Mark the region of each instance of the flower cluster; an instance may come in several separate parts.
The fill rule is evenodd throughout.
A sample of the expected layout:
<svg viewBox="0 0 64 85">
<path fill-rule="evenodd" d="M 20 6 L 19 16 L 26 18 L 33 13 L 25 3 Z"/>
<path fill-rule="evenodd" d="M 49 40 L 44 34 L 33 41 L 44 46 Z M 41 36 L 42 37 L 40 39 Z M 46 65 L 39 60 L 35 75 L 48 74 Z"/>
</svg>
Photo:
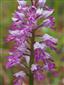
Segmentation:
<svg viewBox="0 0 64 85">
<path fill-rule="evenodd" d="M 33 77 L 39 79 L 37 80 L 41 80 L 43 79 L 45 75 L 44 75 L 43 71 L 48 71 L 53 72 L 55 68 L 55 65 L 53 59 L 52 61 L 52 56 L 48 53 L 46 52 L 46 48 L 48 48 L 48 47 L 52 49 L 52 50 L 56 50 L 57 40 L 58 39 L 54 38 L 51 36 L 47 34 L 45 34 L 42 36 L 41 37 L 41 42 L 37 42 L 35 38 L 36 38 L 37 35 L 35 34 L 36 30 L 40 29 L 41 31 L 42 29 L 42 27 L 48 27 L 53 29 L 54 27 L 54 22 L 55 24 L 54 20 L 55 20 L 53 16 L 49 16 L 53 13 L 54 10 L 49 8 L 46 4 L 45 5 L 46 0 L 31 0 L 31 4 L 30 5 L 26 2 L 28 1 L 22 0 L 17 0 L 19 5 L 18 8 L 18 10 L 14 13 L 12 18 L 13 22 L 9 31 L 9 34 L 6 40 L 7 42 L 14 41 L 15 43 L 15 44 L 11 50 L 9 51 L 8 62 L 6 63 L 6 67 L 9 68 L 13 67 L 14 66 L 19 65 L 20 67 L 26 69 L 24 70 L 29 70 L 25 72 L 27 73 L 24 72 L 26 71 L 21 71 L 14 74 L 14 75 L 16 78 L 15 82 L 14 80 L 14 85 L 22 85 L 22 83 L 24 79 L 27 75 L 28 73 L 28 76 L 30 72 L 29 71 L 31 71 L 33 75 Z M 41 18 L 42 20 L 41 24 L 38 23 L 38 19 L 39 21 Z"/>
</svg>

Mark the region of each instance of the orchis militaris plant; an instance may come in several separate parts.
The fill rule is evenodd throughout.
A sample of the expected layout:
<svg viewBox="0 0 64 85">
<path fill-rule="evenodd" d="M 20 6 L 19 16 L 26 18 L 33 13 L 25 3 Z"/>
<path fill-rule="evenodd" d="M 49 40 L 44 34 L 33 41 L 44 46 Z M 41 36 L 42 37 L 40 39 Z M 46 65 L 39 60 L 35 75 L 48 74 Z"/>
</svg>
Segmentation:
<svg viewBox="0 0 64 85">
<path fill-rule="evenodd" d="M 6 40 L 8 41 L 6 42 L 14 41 L 15 43 L 15 44 L 11 50 L 9 51 L 8 62 L 6 63 L 6 67 L 9 68 L 16 66 L 16 65 L 20 67 L 21 68 L 23 69 L 18 72 L 14 73 L 14 75 L 13 75 L 16 79 L 14 81 L 14 85 L 22 85 L 22 82 L 23 84 L 25 78 L 26 78 L 27 75 L 29 79 L 29 85 L 33 85 L 35 77 L 38 81 L 44 79 L 45 77 L 44 71 L 48 71 L 53 72 L 55 71 L 55 64 L 53 60 L 51 55 L 50 54 L 46 52 L 46 48 L 49 48 L 53 50 L 56 50 L 57 41 L 59 41 L 55 38 L 54 38 L 51 36 L 47 34 L 42 35 L 42 33 L 40 33 L 43 27 L 54 28 L 54 22 L 55 24 L 54 20 L 55 20 L 53 16 L 50 15 L 52 14 L 54 10 L 49 8 L 46 4 L 45 5 L 46 0 L 31 0 L 30 6 L 27 2 L 28 1 L 22 0 L 17 0 L 18 4 L 19 4 L 18 9 L 13 15 L 12 19 L 13 21 L 12 25 L 9 31 L 9 34 Z M 35 39 L 38 37 L 40 37 L 40 41 L 39 42 Z M 40 19 L 42 19 L 41 22 L 42 23 L 38 23 Z M 38 34 L 37 32 L 38 30 Z"/>
</svg>

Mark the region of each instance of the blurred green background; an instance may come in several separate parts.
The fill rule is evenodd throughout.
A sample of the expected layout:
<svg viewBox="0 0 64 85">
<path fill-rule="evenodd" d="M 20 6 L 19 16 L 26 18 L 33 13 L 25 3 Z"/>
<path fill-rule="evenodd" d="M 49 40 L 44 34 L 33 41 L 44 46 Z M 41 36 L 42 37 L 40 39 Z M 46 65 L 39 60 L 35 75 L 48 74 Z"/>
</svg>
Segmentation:
<svg viewBox="0 0 64 85">
<path fill-rule="evenodd" d="M 56 22 L 55 31 L 52 32 L 49 28 L 48 30 L 48 28 L 43 30 L 44 33 L 47 33 L 57 38 L 58 38 L 58 42 L 57 49 L 58 47 L 58 51 L 56 54 L 53 50 L 52 52 L 49 48 L 49 51 L 53 57 L 57 66 L 57 70 L 59 71 L 59 76 L 56 78 L 54 78 L 50 75 L 52 74 L 48 74 L 49 77 L 48 78 L 50 79 L 51 85 L 64 85 L 64 0 L 47 0 L 47 3 L 49 7 L 54 8 L 55 11 L 53 15 L 55 16 Z M 6 70 L 5 67 L 6 56 L 8 55 L 8 51 L 9 47 L 5 42 L 5 39 L 8 33 L 8 29 L 9 29 L 12 22 L 11 18 L 12 16 L 12 12 L 13 14 L 16 9 L 17 9 L 17 5 L 18 5 L 16 0 L 0 0 L 0 85 L 13 85 L 12 82 L 12 75 L 14 71 L 14 69 Z M 27 0 L 29 1 L 31 0 Z"/>
</svg>

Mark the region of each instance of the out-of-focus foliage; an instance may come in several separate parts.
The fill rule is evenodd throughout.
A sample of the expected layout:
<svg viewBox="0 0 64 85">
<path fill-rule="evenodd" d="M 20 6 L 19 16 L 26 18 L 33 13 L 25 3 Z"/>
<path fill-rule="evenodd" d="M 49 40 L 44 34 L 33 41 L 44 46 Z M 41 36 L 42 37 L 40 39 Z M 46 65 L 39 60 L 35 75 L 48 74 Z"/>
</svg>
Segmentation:
<svg viewBox="0 0 64 85">
<path fill-rule="evenodd" d="M 50 49 L 47 49 L 51 54 L 52 55 L 57 67 L 56 69 L 59 71 L 59 75 L 58 78 L 54 78 L 48 74 L 50 77 L 50 78 L 48 77 L 51 82 L 51 85 L 60 85 L 64 85 L 64 84 L 62 84 L 62 79 L 64 79 L 64 0 L 47 0 L 48 7 L 49 6 L 53 8 L 54 8 L 55 11 L 53 15 L 55 16 L 56 23 L 55 30 L 56 31 L 51 31 L 51 29 L 49 28 L 45 28 L 43 29 L 43 33 L 47 33 L 57 38 L 58 38 L 58 43 L 57 48 L 58 48 L 56 53 L 53 51 L 52 53 Z M 6 56 L 8 55 L 8 50 L 10 46 L 5 42 L 5 39 L 8 33 L 8 29 L 9 29 L 12 22 L 11 18 L 12 16 L 12 15 L 17 8 L 17 0 L 0 0 L 0 85 L 12 85 L 12 74 L 14 71 L 14 69 L 10 70 L 6 70 L 5 67 Z M 29 3 L 30 0 L 28 0 Z"/>
</svg>

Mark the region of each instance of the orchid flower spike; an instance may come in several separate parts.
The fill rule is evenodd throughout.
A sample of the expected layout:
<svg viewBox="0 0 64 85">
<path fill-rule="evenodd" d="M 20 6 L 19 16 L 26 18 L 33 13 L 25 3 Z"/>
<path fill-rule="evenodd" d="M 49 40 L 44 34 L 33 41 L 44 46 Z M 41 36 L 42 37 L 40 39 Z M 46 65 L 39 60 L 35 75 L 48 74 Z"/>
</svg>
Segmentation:
<svg viewBox="0 0 64 85">
<path fill-rule="evenodd" d="M 33 85 L 33 81 L 35 78 L 40 81 L 41 79 L 42 81 L 45 77 L 45 75 L 44 71 L 48 71 L 52 73 L 54 72 L 56 67 L 53 58 L 52 60 L 52 55 L 49 54 L 46 50 L 47 48 L 51 48 L 52 50 L 56 50 L 56 46 L 58 41 L 57 39 L 53 37 L 48 34 L 44 34 L 40 33 L 42 31 L 42 27 L 51 28 L 51 29 L 54 28 L 55 23 L 55 19 L 52 15 L 52 14 L 54 10 L 47 7 L 46 9 L 46 0 L 31 0 L 31 3 L 27 3 L 27 0 L 17 0 L 18 4 L 18 9 L 13 15 L 12 20 L 13 22 L 9 30 L 9 33 L 7 39 L 6 37 L 6 42 L 9 42 L 14 41 L 14 44 L 9 51 L 9 55 L 8 58 L 7 56 L 8 60 L 6 64 L 6 68 L 18 67 L 19 65 L 19 68 L 22 68 L 17 70 L 20 70 L 19 72 L 14 73 L 15 80 L 14 81 L 14 85 L 23 85 L 23 81 L 24 83 L 27 76 L 27 80 L 29 76 L 29 85 Z M 39 24 L 38 22 L 40 21 L 41 23 Z M 39 40 L 35 39 L 38 38 L 39 38 Z M 32 4 L 33 2 L 36 4 Z M 42 19 L 44 20 L 39 20 Z M 37 32 L 38 30 L 38 34 Z"/>
</svg>

